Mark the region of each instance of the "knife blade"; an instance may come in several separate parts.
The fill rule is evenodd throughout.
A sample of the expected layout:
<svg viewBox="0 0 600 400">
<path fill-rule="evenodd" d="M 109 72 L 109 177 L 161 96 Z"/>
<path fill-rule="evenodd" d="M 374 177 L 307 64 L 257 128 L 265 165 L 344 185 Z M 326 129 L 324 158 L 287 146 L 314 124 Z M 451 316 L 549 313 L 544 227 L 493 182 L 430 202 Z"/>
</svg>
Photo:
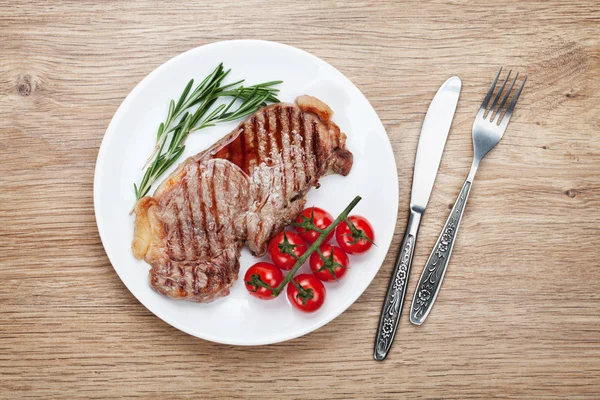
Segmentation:
<svg viewBox="0 0 600 400">
<path fill-rule="evenodd" d="M 430 104 L 423 123 L 419 139 L 416 156 L 413 176 L 411 198 L 411 208 L 424 211 L 427 205 L 439 167 L 442 155 L 459 98 L 461 87 L 461 79 L 455 76 L 448 79 L 439 89 Z"/>
<path fill-rule="evenodd" d="M 395 263 L 394 269 L 383 305 L 375 341 L 374 358 L 380 361 L 386 358 L 394 339 L 404 300 L 421 219 L 428 203 L 456 108 L 461 88 L 461 79 L 455 76 L 448 79 L 439 89 L 430 104 L 423 123 L 418 144 L 413 177 L 409 219 L 401 247 Z"/>
</svg>

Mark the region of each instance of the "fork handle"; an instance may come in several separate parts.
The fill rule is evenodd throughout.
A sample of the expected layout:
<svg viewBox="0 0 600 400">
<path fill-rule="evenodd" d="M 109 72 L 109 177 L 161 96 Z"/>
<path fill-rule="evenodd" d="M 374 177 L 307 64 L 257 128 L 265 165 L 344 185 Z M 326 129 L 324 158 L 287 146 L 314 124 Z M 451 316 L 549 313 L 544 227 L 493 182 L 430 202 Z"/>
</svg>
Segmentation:
<svg viewBox="0 0 600 400">
<path fill-rule="evenodd" d="M 410 309 L 410 320 L 412 324 L 420 325 L 424 322 L 431 310 L 439 292 L 449 261 L 472 184 L 472 179 L 471 174 L 464 184 L 436 243 L 426 263 L 418 283 L 414 292 L 412 303 Z"/>
<path fill-rule="evenodd" d="M 380 361 L 385 359 L 392 345 L 400 317 L 405 296 L 419 228 L 422 215 L 422 213 L 411 210 L 410 216 L 401 247 L 396 260 L 395 265 L 381 312 L 380 319 L 375 341 L 374 359 Z"/>
</svg>

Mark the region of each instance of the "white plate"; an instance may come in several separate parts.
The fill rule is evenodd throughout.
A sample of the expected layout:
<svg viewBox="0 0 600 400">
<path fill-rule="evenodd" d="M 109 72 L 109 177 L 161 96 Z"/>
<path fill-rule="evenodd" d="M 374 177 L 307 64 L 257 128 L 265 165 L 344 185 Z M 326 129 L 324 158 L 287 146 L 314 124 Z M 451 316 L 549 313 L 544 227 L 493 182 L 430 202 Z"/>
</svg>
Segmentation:
<svg viewBox="0 0 600 400">
<path fill-rule="evenodd" d="M 104 136 L 97 160 L 94 184 L 94 202 L 97 225 L 106 252 L 116 272 L 134 296 L 155 315 L 176 328 L 200 338 L 221 343 L 241 345 L 256 345 L 280 342 L 304 335 L 326 324 L 347 309 L 365 290 L 379 270 L 391 242 L 397 217 L 398 199 L 397 171 L 391 146 L 382 123 L 366 98 L 346 77 L 326 62 L 304 51 L 275 42 L 240 40 L 219 42 L 196 48 L 173 58 L 152 72 L 135 87 L 119 107 Z M 135 259 L 130 248 L 133 232 L 133 217 L 128 213 L 134 201 L 133 182 L 139 182 L 142 175 L 141 167 L 152 150 L 157 127 L 165 116 L 169 99 L 177 99 L 190 78 L 200 79 L 210 73 L 219 62 L 232 69 L 229 81 L 245 78 L 248 85 L 271 80 L 283 80 L 279 97 L 283 102 L 291 102 L 300 94 L 310 94 L 326 102 L 335 112 L 333 119 L 348 136 L 347 146 L 354 154 L 354 165 L 348 177 L 328 176 L 321 180 L 322 188 L 309 191 L 307 204 L 324 208 L 335 216 L 357 195 L 364 197 L 353 212 L 368 217 L 375 229 L 377 246 L 362 256 L 351 256 L 351 269 L 340 283 L 327 284 L 327 300 L 320 310 L 312 314 L 301 313 L 290 306 L 284 293 L 272 301 L 262 301 L 249 296 L 241 278 L 235 283 L 229 296 L 208 304 L 172 300 L 153 291 L 147 283 L 148 265 Z M 235 127 L 237 122 L 206 129 L 195 133 L 188 138 L 182 160 L 208 147 Z M 240 277 L 256 260 L 245 247 L 242 252 Z"/>
</svg>

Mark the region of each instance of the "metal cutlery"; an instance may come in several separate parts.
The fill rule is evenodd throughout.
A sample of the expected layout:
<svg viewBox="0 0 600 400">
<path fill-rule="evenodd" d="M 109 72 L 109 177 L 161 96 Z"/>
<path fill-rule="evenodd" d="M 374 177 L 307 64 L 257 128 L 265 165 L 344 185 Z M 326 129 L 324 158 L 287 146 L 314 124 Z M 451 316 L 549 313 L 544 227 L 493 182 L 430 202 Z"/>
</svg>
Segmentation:
<svg viewBox="0 0 600 400">
<path fill-rule="evenodd" d="M 374 358 L 381 361 L 386 357 L 394 339 L 404 300 L 418 232 L 421 219 L 427 205 L 437 173 L 448 134 L 456 108 L 461 88 L 461 79 L 453 76 L 442 85 L 431 102 L 424 120 L 419 140 L 413 176 L 409 220 L 383 305 L 375 342 Z"/>
<path fill-rule="evenodd" d="M 428 316 L 437 297 L 446 271 L 475 174 L 482 159 L 502 138 L 527 79 L 526 76 L 507 105 L 508 100 L 518 79 L 518 72 L 502 98 L 502 95 L 510 79 L 511 71 L 507 75 L 490 105 L 496 85 L 502 72 L 501 67 L 483 101 L 475 119 L 472 130 L 474 157 L 470 171 L 430 256 L 426 263 L 414 293 L 410 311 L 410 320 L 413 324 L 421 325 Z"/>
</svg>

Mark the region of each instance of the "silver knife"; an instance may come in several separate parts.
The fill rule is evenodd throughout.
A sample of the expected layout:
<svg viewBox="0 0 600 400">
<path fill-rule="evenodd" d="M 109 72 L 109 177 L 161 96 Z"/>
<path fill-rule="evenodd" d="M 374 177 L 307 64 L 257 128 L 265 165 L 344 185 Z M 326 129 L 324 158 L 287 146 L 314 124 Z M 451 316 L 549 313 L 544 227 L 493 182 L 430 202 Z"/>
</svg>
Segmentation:
<svg viewBox="0 0 600 400">
<path fill-rule="evenodd" d="M 455 76 L 448 79 L 438 90 L 429 107 L 423 123 L 418 145 L 413 176 L 409 218 L 403 241 L 398 255 L 383 306 L 375 342 L 374 359 L 380 361 L 385 359 L 391 347 L 397 328 L 404 300 L 420 223 L 429 199 L 437 173 L 460 93 L 461 87 L 461 79 Z"/>
</svg>

